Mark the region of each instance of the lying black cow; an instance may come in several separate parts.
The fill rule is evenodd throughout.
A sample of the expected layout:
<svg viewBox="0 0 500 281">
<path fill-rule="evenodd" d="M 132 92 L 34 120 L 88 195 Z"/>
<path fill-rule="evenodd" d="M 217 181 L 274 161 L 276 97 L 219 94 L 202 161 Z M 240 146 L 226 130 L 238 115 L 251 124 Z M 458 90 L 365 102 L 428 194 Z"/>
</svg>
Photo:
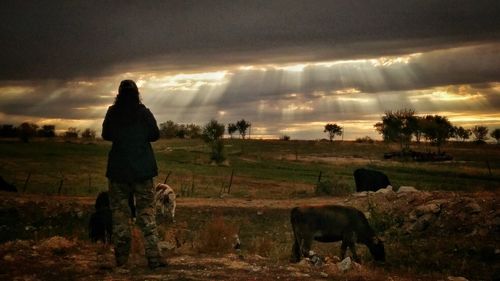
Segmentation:
<svg viewBox="0 0 500 281">
<path fill-rule="evenodd" d="M 385 188 L 389 185 L 391 185 L 388 176 L 383 173 L 375 170 L 371 170 L 362 168 L 354 170 L 354 176 L 356 187 L 356 192 L 367 191 L 377 191 L 378 189 Z"/>
<path fill-rule="evenodd" d="M 0 176 L 0 190 L 3 191 L 14 192 L 18 192 L 17 188 L 13 185 L 7 182 Z"/>
<path fill-rule="evenodd" d="M 356 209 L 343 206 L 332 205 L 328 206 L 316 206 L 296 207 L 291 210 L 291 221 L 294 237 L 294 243 L 292 249 L 291 262 L 299 262 L 302 256 L 308 257 L 313 239 L 320 242 L 333 242 L 342 241 L 341 248 L 341 257 L 344 258 L 347 248 L 351 250 L 354 261 L 360 261 L 355 250 L 355 243 L 363 243 L 368 247 L 373 257 L 376 261 L 385 261 L 385 252 L 383 242 L 376 237 L 374 232 L 363 213 Z"/>
<path fill-rule="evenodd" d="M 102 241 L 103 243 L 107 243 L 111 242 L 112 228 L 112 213 L 110 207 L 110 201 L 108 192 L 101 192 L 96 199 L 95 206 L 95 212 L 91 216 L 89 224 L 89 237 L 93 242 Z M 136 211 L 134 197 L 131 193 L 128 200 L 128 204 L 131 210 L 131 217 L 134 218 L 136 217 Z"/>
</svg>

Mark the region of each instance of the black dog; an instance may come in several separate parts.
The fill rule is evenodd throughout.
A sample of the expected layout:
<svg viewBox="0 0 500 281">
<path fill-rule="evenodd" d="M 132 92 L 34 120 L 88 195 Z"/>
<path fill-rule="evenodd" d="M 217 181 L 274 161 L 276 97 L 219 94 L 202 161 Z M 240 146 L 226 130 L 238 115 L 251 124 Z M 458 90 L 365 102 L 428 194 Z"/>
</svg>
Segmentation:
<svg viewBox="0 0 500 281">
<path fill-rule="evenodd" d="M 108 192 L 101 192 L 96 199 L 95 206 L 95 212 L 91 215 L 89 223 L 89 237 L 92 242 L 102 241 L 104 243 L 110 243 L 112 234 L 112 213 L 110 207 L 110 201 Z M 135 202 L 133 194 L 130 194 L 128 201 L 129 206 L 131 210 L 131 217 L 134 218 L 136 217 L 136 213 Z"/>
</svg>

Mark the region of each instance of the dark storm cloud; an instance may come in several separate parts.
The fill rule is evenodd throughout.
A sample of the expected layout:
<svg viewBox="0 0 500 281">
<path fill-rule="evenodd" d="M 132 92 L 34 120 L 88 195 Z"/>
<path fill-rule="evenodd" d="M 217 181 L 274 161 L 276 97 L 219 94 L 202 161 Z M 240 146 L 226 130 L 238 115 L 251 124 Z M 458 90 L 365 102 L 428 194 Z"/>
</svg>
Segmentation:
<svg viewBox="0 0 500 281">
<path fill-rule="evenodd" d="M 407 0 L 353 1 L 349 0 L 317 1 L 262 0 L 258 1 L 235 0 L 219 1 L 133 1 L 2 1 L 0 5 L 0 41 L 1 80 L 62 79 L 77 77 L 91 77 L 129 71 L 131 67 L 156 68 L 176 70 L 239 64 L 343 59 L 409 53 L 437 48 L 499 40 L 500 6 L 499 1 L 463 1 L 451 0 L 433 1 Z"/>
<path fill-rule="evenodd" d="M 88 119 L 97 118 L 102 118 L 102 111 L 114 101 L 114 95 L 102 90 L 102 83 L 98 86 L 91 84 L 74 83 L 70 82 L 65 83 L 57 82 L 47 82 L 42 85 L 22 84 L 12 86 L 0 87 L 0 112 L 9 115 L 17 115 L 30 116 L 38 118 Z M 102 109 L 95 110 L 97 107 Z M 9 93 L 14 92 L 14 94 Z"/>
<path fill-rule="evenodd" d="M 491 87 L 490 82 L 500 82 L 500 44 L 489 44 L 487 45 L 466 47 L 435 51 L 401 58 L 407 62 L 394 62 L 388 65 L 382 65 L 385 60 L 377 59 L 342 62 L 329 65 L 313 64 L 304 67 L 303 71 L 294 72 L 270 67 L 265 70 L 258 69 L 238 70 L 231 77 L 222 97 L 216 101 L 221 108 L 227 108 L 248 102 L 263 100 L 269 101 L 278 100 L 293 102 L 296 96 L 310 99 L 314 99 L 324 95 L 328 96 L 340 94 L 344 91 L 353 90 L 364 93 L 389 93 L 400 94 L 405 91 L 417 90 L 449 85 L 478 84 L 485 88 Z M 202 104 L 198 99 L 193 99 L 190 106 L 196 106 Z M 398 59 L 398 58 L 386 58 L 385 62 Z"/>
</svg>

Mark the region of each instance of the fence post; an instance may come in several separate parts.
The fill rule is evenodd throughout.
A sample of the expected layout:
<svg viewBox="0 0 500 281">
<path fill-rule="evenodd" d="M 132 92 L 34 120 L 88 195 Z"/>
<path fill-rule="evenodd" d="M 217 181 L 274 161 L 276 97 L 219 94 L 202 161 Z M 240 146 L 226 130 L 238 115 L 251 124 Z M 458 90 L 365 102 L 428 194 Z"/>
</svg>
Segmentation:
<svg viewBox="0 0 500 281">
<path fill-rule="evenodd" d="M 88 177 L 88 185 L 89 183 L 88 189 L 88 193 L 91 194 L 91 175 L 89 172 Z"/>
<path fill-rule="evenodd" d="M 491 178 L 492 174 L 490 164 L 488 160 L 486 160 L 487 167 L 488 167 L 489 175 Z"/>
<path fill-rule="evenodd" d="M 63 186 L 64 178 L 64 174 L 63 176 L 62 172 L 60 172 L 60 177 L 61 175 L 60 182 L 58 190 L 58 195 L 61 195 L 61 191 Z"/>
<path fill-rule="evenodd" d="M 164 181 L 164 184 L 166 184 L 166 183 L 172 172 L 173 171 L 169 171 Z"/>
<path fill-rule="evenodd" d="M 26 192 L 27 186 L 31 176 L 31 170 L 28 174 L 28 175 L 25 181 L 23 189 L 23 193 Z"/>
<path fill-rule="evenodd" d="M 191 192 L 191 196 L 193 196 L 195 188 L 194 177 L 194 173 L 192 173 L 192 177 Z"/>
<path fill-rule="evenodd" d="M 231 172 L 230 180 L 228 188 L 228 194 L 230 194 L 232 184 L 234 173 L 234 169 L 232 169 L 232 174 Z"/>
</svg>

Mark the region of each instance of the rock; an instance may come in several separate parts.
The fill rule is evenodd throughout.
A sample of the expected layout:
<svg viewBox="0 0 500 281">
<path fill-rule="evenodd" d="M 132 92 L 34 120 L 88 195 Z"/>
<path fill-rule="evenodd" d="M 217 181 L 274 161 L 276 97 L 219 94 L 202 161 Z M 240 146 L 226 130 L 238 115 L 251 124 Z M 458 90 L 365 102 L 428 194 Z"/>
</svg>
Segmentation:
<svg viewBox="0 0 500 281">
<path fill-rule="evenodd" d="M 393 189 L 394 188 L 390 185 L 389 185 L 385 188 L 383 188 L 376 191 L 376 193 L 386 194 L 394 192 Z"/>
<path fill-rule="evenodd" d="M 323 265 L 323 261 L 320 256 L 319 256 L 315 254 L 315 255 L 310 256 L 309 261 L 310 259 L 310 261 L 314 266 L 318 266 L 318 267 Z"/>
<path fill-rule="evenodd" d="M 407 233 L 412 233 L 416 231 L 423 231 L 429 227 L 436 219 L 435 215 L 431 213 L 426 213 L 418 218 L 415 222 L 406 224 L 403 228 Z"/>
<path fill-rule="evenodd" d="M 415 210 L 418 217 L 428 213 L 436 214 L 440 212 L 441 210 L 441 208 L 439 204 L 433 203 L 429 203 L 431 204 L 422 205 L 417 207 Z"/>
<path fill-rule="evenodd" d="M 49 250 L 55 252 L 60 252 L 68 249 L 74 246 L 75 244 L 76 243 L 70 241 L 65 238 L 59 236 L 55 236 L 43 241 L 40 245 L 40 249 L 43 250 Z"/>
<path fill-rule="evenodd" d="M 303 267 L 308 267 L 309 265 L 309 261 L 307 257 L 306 259 L 302 259 L 299 263 L 296 264 Z"/>
<path fill-rule="evenodd" d="M 465 206 L 465 210 L 470 213 L 472 214 L 476 213 L 480 213 L 482 209 L 476 202 L 471 202 Z"/>
<path fill-rule="evenodd" d="M 26 240 L 16 240 L 15 243 L 16 247 L 19 248 L 30 248 L 30 242 Z"/>
<path fill-rule="evenodd" d="M 448 279 L 446 280 L 453 281 L 467 281 L 469 280 L 463 277 L 458 277 L 450 276 L 446 278 Z"/>
<path fill-rule="evenodd" d="M 367 191 L 361 191 L 363 192 L 358 192 L 351 194 L 355 197 L 365 197 L 369 194 L 368 193 Z"/>
<path fill-rule="evenodd" d="M 158 246 L 161 250 L 165 250 L 170 251 L 175 249 L 176 247 L 175 243 L 174 243 L 167 241 L 162 241 L 158 243 Z"/>
<path fill-rule="evenodd" d="M 291 275 L 298 278 L 309 278 L 310 276 L 309 274 L 298 272 L 293 272 Z"/>
<path fill-rule="evenodd" d="M 324 272 L 320 272 L 320 276 L 323 278 L 328 278 L 329 275 L 328 274 Z"/>
<path fill-rule="evenodd" d="M 335 256 L 331 257 L 326 257 L 325 259 L 325 263 L 337 263 L 341 261 L 339 257 L 338 256 Z"/>
<path fill-rule="evenodd" d="M 340 262 L 336 264 L 339 271 L 344 272 L 349 271 L 352 267 L 352 262 L 350 257 L 348 257 L 346 258 Z"/>
<path fill-rule="evenodd" d="M 397 192 L 399 193 L 406 192 L 418 192 L 418 191 L 415 187 L 409 186 L 400 186 L 400 187 Z"/>
<path fill-rule="evenodd" d="M 4 256 L 3 259 L 4 261 L 9 262 L 14 262 L 15 260 L 13 256 L 9 254 L 8 254 Z"/>
</svg>

